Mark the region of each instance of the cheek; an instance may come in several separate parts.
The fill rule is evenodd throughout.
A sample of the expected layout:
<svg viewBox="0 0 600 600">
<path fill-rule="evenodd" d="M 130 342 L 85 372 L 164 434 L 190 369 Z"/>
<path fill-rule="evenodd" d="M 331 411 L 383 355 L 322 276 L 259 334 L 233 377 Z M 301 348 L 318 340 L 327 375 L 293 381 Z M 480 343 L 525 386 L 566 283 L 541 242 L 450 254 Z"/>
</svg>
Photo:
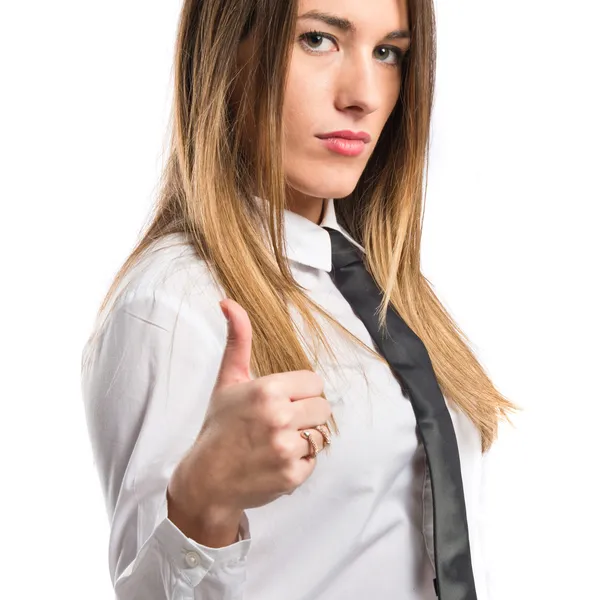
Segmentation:
<svg viewBox="0 0 600 600">
<path fill-rule="evenodd" d="M 401 97 L 401 91 L 400 85 L 396 85 L 392 90 L 389 96 L 388 111 L 388 116 L 391 114 L 395 107 L 401 100 L 400 95 Z"/>
<path fill-rule="evenodd" d="M 289 152 L 293 152 L 295 147 L 306 145 L 306 140 L 318 132 L 319 122 L 319 115 L 327 101 L 327 91 L 324 85 L 315 76 L 314 69 L 311 71 L 303 65 L 303 61 L 299 59 L 292 61 L 285 94 L 283 110 L 283 119 L 285 138 Z"/>
<path fill-rule="evenodd" d="M 400 96 L 401 91 L 400 82 L 396 80 L 392 80 L 384 87 L 384 91 L 382 97 L 383 98 L 381 108 L 381 121 L 380 125 L 381 129 L 392 113 L 397 103 L 401 101 Z"/>
<path fill-rule="evenodd" d="M 285 100 L 283 108 L 283 117 L 284 139 L 287 150 L 291 149 L 301 136 L 301 132 L 306 129 L 309 119 L 309 108 L 303 100 L 301 88 L 297 90 L 290 86 L 288 88 L 289 92 Z"/>
</svg>

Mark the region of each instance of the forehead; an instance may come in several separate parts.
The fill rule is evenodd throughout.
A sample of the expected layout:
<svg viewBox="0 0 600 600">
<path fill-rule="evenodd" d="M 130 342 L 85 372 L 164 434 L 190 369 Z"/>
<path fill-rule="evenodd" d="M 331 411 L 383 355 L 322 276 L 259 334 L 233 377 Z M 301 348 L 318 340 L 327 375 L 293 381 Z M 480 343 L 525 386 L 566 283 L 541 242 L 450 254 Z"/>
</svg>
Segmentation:
<svg viewBox="0 0 600 600">
<path fill-rule="evenodd" d="M 371 30 L 407 29 L 409 24 L 408 0 L 298 0 L 298 15 L 301 16 L 310 11 L 316 11 L 333 15 L 344 18 L 355 24 L 358 31 Z"/>
</svg>

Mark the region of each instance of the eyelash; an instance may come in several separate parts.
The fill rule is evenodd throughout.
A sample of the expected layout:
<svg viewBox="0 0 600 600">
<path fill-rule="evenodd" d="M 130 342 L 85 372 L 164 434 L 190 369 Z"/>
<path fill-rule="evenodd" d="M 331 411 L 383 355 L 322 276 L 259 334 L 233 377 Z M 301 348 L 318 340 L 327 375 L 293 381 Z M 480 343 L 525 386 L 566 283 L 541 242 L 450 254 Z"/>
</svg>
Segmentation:
<svg viewBox="0 0 600 600">
<path fill-rule="evenodd" d="M 384 48 L 392 51 L 397 57 L 397 64 L 391 64 L 380 61 L 386 66 L 396 68 L 402 66 L 408 54 L 408 51 L 404 51 L 394 46 L 380 46 L 377 48 Z M 337 41 L 335 37 L 322 31 L 311 30 L 311 31 L 301 34 L 298 39 L 302 43 L 312 36 L 319 36 L 328 39 L 337 45 Z M 303 44 L 304 49 L 310 53 L 315 54 L 323 54 L 325 53 L 313 49 Z"/>
</svg>

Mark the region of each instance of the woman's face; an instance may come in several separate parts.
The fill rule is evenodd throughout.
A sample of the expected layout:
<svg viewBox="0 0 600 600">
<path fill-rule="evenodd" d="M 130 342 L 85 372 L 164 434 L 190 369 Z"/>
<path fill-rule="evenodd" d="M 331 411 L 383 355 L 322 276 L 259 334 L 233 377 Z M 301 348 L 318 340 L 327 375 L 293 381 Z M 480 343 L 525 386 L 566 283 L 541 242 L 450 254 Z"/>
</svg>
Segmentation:
<svg viewBox="0 0 600 600">
<path fill-rule="evenodd" d="M 284 102 L 284 167 L 292 205 L 321 204 L 322 198 L 338 198 L 346 196 L 353 191 L 361 175 L 399 96 L 401 84 L 401 57 L 411 43 L 408 36 L 409 20 L 407 0 L 300 0 L 294 44 Z M 260 52 L 260 41 L 250 40 L 240 46 L 240 59 L 246 58 L 253 47 Z M 344 140 L 341 132 L 347 132 L 362 139 Z"/>
</svg>

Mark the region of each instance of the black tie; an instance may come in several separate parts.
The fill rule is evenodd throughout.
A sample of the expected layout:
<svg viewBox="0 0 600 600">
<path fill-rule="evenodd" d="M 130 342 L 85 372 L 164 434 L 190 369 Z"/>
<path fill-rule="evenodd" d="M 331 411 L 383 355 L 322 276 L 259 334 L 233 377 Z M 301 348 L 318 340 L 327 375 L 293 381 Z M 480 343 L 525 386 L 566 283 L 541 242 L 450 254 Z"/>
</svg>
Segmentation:
<svg viewBox="0 0 600 600">
<path fill-rule="evenodd" d="M 450 414 L 435 375 L 428 352 L 420 339 L 389 304 L 386 319 L 389 335 L 385 335 L 379 330 L 376 312 L 382 298 L 381 290 L 363 265 L 362 251 L 337 230 L 323 227 L 329 232 L 332 246 L 332 280 L 363 323 L 411 402 L 426 455 L 431 481 L 434 511 L 434 538 L 436 577 L 434 584 L 439 600 L 477 600 L 471 561 L 467 520 L 458 447 Z"/>
</svg>

